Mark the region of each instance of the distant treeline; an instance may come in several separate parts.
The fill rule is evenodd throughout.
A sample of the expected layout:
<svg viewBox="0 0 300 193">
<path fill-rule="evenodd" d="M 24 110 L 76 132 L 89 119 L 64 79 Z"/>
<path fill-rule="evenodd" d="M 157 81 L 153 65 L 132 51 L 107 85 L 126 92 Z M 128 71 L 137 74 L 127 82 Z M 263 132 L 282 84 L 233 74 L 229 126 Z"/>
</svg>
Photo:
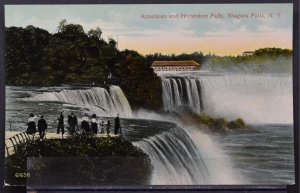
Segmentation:
<svg viewBox="0 0 300 193">
<path fill-rule="evenodd" d="M 245 56 L 223 56 L 225 57 L 214 56 L 210 57 L 204 64 L 203 68 L 209 70 L 218 71 L 233 72 L 256 73 L 292 73 L 292 50 L 287 49 L 275 48 L 263 48 L 254 51 L 253 55 Z"/>
<path fill-rule="evenodd" d="M 6 50 L 5 58 L 6 60 L 6 81 L 7 85 L 55 85 L 85 82 L 101 82 L 106 81 L 110 73 L 113 80 L 119 84 L 126 94 L 129 101 L 133 107 L 141 107 L 153 109 L 159 109 L 161 106 L 161 100 L 156 100 L 161 98 L 161 81 L 153 71 L 150 64 L 146 62 L 145 58 L 135 51 L 126 50 L 121 52 L 117 48 L 117 42 L 111 38 L 107 41 L 103 40 L 101 36 L 102 32 L 100 28 L 92 29 L 86 34 L 81 25 L 73 24 L 69 24 L 64 20 L 59 23 L 57 33 L 51 34 L 47 31 L 33 26 L 27 26 L 26 28 L 16 27 L 5 28 Z"/>
<path fill-rule="evenodd" d="M 292 50 L 288 49 L 274 48 L 260 48 L 262 49 L 255 50 L 252 55 L 245 56 L 241 55 L 235 56 L 218 56 L 214 54 L 209 54 L 205 55 L 201 52 L 195 52 L 191 54 L 185 54 L 185 53 L 178 55 L 165 55 L 158 53 L 146 56 L 147 63 L 156 60 L 193 60 L 201 64 L 201 69 L 203 70 L 220 71 L 227 72 L 262 73 L 292 73 Z"/>
<path fill-rule="evenodd" d="M 277 72 L 291 72 L 292 60 L 292 50 L 276 48 L 265 48 L 256 50 L 252 56 L 226 56 L 222 57 L 210 54 L 205 55 L 201 52 L 195 52 L 191 54 L 170 55 L 156 54 L 144 56 L 133 50 L 118 51 L 117 43 L 113 38 L 106 41 L 102 39 L 102 32 L 100 28 L 92 29 L 85 34 L 82 26 L 77 24 L 68 24 L 66 20 L 62 20 L 57 27 L 57 32 L 52 34 L 45 30 L 31 25 L 24 28 L 18 27 L 13 27 L 5 28 L 6 51 L 5 55 L 6 63 L 6 81 L 7 85 L 42 85 L 40 86 L 67 84 L 87 82 L 100 82 L 107 81 L 107 78 L 111 73 L 113 81 L 119 84 L 126 94 L 129 101 L 133 108 L 137 107 L 141 107 L 153 109 L 158 109 L 162 106 L 161 95 L 162 94 L 161 81 L 153 71 L 151 67 L 152 62 L 156 60 L 193 60 L 201 64 L 201 69 L 228 71 L 228 70 L 239 71 L 268 72 L 273 72 L 274 66 Z"/>
</svg>

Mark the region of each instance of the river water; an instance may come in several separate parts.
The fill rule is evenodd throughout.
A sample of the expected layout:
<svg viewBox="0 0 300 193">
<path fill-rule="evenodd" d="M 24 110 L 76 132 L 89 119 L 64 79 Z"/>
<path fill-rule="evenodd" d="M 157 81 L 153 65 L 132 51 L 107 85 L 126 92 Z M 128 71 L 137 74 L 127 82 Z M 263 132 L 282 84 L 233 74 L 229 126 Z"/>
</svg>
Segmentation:
<svg viewBox="0 0 300 193">
<path fill-rule="evenodd" d="M 222 116 L 228 119 L 242 117 L 251 126 L 247 129 L 231 131 L 225 134 L 206 134 L 199 128 L 190 128 L 161 115 L 157 115 L 153 118 L 141 116 L 132 111 L 124 93 L 118 86 L 112 86 L 104 88 L 98 87 L 73 87 L 69 86 L 55 87 L 6 87 L 6 130 L 24 131 L 28 115 L 32 112 L 38 115 L 44 115 L 50 125 L 55 125 L 57 116 L 60 111 L 66 115 L 73 112 L 80 118 L 83 113 L 96 114 L 104 119 L 112 119 L 116 114 L 120 113 L 124 137 L 129 140 L 149 154 L 154 168 L 151 185 L 188 185 L 231 184 L 294 184 L 292 101 L 292 80 L 290 76 L 271 76 L 267 75 L 259 76 L 229 76 L 201 76 L 193 74 L 173 74 L 163 77 L 163 98 L 165 111 L 177 111 L 183 106 L 191 109 L 195 112 L 207 112 L 216 116 Z"/>
</svg>

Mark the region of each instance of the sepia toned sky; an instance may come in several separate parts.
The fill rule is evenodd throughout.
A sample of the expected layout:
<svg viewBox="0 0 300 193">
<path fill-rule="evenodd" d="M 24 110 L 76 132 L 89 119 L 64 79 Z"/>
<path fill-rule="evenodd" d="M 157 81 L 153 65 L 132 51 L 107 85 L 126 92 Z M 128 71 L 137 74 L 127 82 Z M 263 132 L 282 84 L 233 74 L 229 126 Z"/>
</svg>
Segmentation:
<svg viewBox="0 0 300 193">
<path fill-rule="evenodd" d="M 133 49 L 144 55 L 159 52 L 165 54 L 170 54 L 191 53 L 197 51 L 201 51 L 205 53 L 213 53 L 219 55 L 238 55 L 245 51 L 253 50 L 265 47 L 276 47 L 292 49 L 292 23 L 293 9 L 292 4 L 211 4 L 169 5 L 109 5 L 5 5 L 5 27 L 16 26 L 25 27 L 28 25 L 33 25 L 47 30 L 51 33 L 57 32 L 57 27 L 60 20 L 66 19 L 68 23 L 81 24 L 86 32 L 90 29 L 98 27 L 102 28 L 104 40 L 111 37 L 118 41 L 119 49 Z M 150 15 L 165 15 L 167 18 L 144 18 Z M 201 18 L 192 18 L 182 17 L 183 14 L 190 15 L 201 15 Z M 236 14 L 244 15 L 244 18 L 239 18 L 227 17 Z"/>
</svg>

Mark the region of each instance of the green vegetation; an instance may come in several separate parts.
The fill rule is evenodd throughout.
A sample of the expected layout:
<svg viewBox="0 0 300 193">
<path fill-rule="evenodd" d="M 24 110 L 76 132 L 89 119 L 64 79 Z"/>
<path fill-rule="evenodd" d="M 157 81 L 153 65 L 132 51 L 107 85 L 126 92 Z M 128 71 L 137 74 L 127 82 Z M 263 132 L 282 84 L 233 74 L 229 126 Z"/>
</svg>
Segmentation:
<svg viewBox="0 0 300 193">
<path fill-rule="evenodd" d="M 154 110 L 160 109 L 162 101 L 157 99 L 161 98 L 161 81 L 156 75 L 150 65 L 146 62 L 145 58 L 136 52 L 128 50 L 122 51 L 118 50 L 116 41 L 112 39 L 106 41 L 101 38 L 102 32 L 100 28 L 92 29 L 86 34 L 81 25 L 75 24 L 69 24 L 64 20 L 59 23 L 57 33 L 51 34 L 45 30 L 31 26 L 27 26 L 26 28 L 14 27 L 5 28 L 6 52 L 6 83 L 9 85 L 39 85 L 43 86 L 78 83 L 108 82 L 107 76 L 112 74 L 112 79 L 109 83 L 119 84 L 125 92 L 132 107 L 142 107 Z"/>
<path fill-rule="evenodd" d="M 147 62 L 151 63 L 155 60 L 193 60 L 201 64 L 201 69 L 214 71 L 254 73 L 292 73 L 292 50 L 287 49 L 275 48 L 262 48 L 254 51 L 253 55 L 245 56 L 240 55 L 236 56 L 219 56 L 212 54 L 205 55 L 201 52 L 196 52 L 189 54 L 184 53 L 179 55 L 165 55 L 158 53 L 151 55 L 147 55 L 146 58 Z"/>
<path fill-rule="evenodd" d="M 246 127 L 246 125 L 244 121 L 242 120 L 244 119 L 239 118 L 234 121 L 230 121 L 227 125 L 228 127 L 234 129 L 238 128 L 242 128 Z"/>
<path fill-rule="evenodd" d="M 235 120 L 229 121 L 222 117 L 218 118 L 213 117 L 210 115 L 206 113 L 202 112 L 203 113 L 198 113 L 192 112 L 188 110 L 183 110 L 182 112 L 181 110 L 179 114 L 178 112 L 166 113 L 176 118 L 181 121 L 184 125 L 189 125 L 193 127 L 195 126 L 201 129 L 205 132 L 225 132 L 230 130 L 239 129 L 244 129 L 248 127 L 244 120 L 240 118 L 238 118 Z"/>
<path fill-rule="evenodd" d="M 218 119 L 213 118 L 209 115 L 206 113 L 199 113 L 201 114 L 197 114 L 197 116 L 200 122 L 208 126 L 210 129 L 218 131 L 219 130 L 223 130 L 227 128 L 232 129 L 244 128 L 246 127 L 246 123 L 240 118 L 237 119 L 233 121 L 228 122 L 225 118 L 216 118 Z"/>
<path fill-rule="evenodd" d="M 32 183 L 54 185 L 85 185 L 107 185 L 126 184 L 143 185 L 148 184 L 151 179 L 152 166 L 149 157 L 140 149 L 134 146 L 128 141 L 121 138 L 100 138 L 89 136 L 77 135 L 64 139 L 49 139 L 41 141 L 37 140 L 29 141 L 25 143 L 18 145 L 15 154 L 11 155 L 6 158 L 7 176 L 7 183 L 16 184 L 26 184 L 27 179 Z M 27 172 L 27 157 L 35 157 L 30 161 L 33 167 L 29 169 L 30 174 L 30 178 L 19 178 L 14 175 L 17 173 L 22 173 Z M 67 176 L 68 173 L 73 176 Z"/>
<path fill-rule="evenodd" d="M 38 82 L 44 78 L 41 74 L 45 68 L 41 64 L 42 59 L 45 53 L 44 50 L 49 44 L 51 35 L 45 30 L 31 26 L 27 26 L 26 28 L 15 27 L 5 28 L 6 36 L 5 35 L 6 45 L 6 51 L 5 55 L 6 65 L 6 73 L 7 83 L 11 85 L 23 85 L 32 84 L 36 81 Z"/>
<path fill-rule="evenodd" d="M 131 104 L 133 108 L 151 108 L 157 110 L 162 106 L 161 93 L 162 95 L 162 86 L 161 79 L 157 77 L 157 75 L 152 71 L 151 64 L 146 62 L 144 57 L 133 51 L 126 50 L 121 52 L 120 53 L 120 59 L 119 68 L 115 72 L 115 76 L 117 76 L 120 81 L 120 85 L 123 89 L 129 101 L 133 101 Z"/>
<path fill-rule="evenodd" d="M 292 73 L 292 51 L 288 49 L 274 48 L 262 48 L 254 51 L 253 55 L 245 56 L 226 56 L 222 57 L 213 55 L 209 57 L 205 64 L 205 68 L 216 71 L 231 71 L 235 72 L 235 71 L 259 73 Z"/>
<path fill-rule="evenodd" d="M 222 57 L 209 54 L 205 55 L 201 52 L 195 52 L 191 54 L 169 55 L 156 54 L 144 56 L 133 50 L 118 51 L 117 43 L 113 38 L 106 41 L 102 38 L 102 32 L 100 28 L 92 29 L 85 33 L 82 26 L 78 24 L 68 24 L 65 19 L 58 23 L 57 33 L 51 34 L 45 30 L 30 25 L 25 28 L 17 27 L 13 27 L 5 28 L 6 51 L 5 55 L 6 63 L 6 81 L 7 85 L 37 85 L 44 86 L 65 84 L 94 82 L 102 83 L 104 82 L 118 84 L 125 92 L 130 104 L 134 109 L 141 107 L 153 110 L 159 110 L 162 106 L 161 94 L 162 95 L 161 81 L 153 71 L 151 65 L 154 60 L 193 60 L 201 64 L 201 69 L 220 71 L 265 72 L 292 72 L 292 51 L 287 49 L 273 48 L 265 48 L 256 50 L 252 56 L 226 56 Z M 112 75 L 112 79 L 107 79 L 108 75 Z"/>
</svg>

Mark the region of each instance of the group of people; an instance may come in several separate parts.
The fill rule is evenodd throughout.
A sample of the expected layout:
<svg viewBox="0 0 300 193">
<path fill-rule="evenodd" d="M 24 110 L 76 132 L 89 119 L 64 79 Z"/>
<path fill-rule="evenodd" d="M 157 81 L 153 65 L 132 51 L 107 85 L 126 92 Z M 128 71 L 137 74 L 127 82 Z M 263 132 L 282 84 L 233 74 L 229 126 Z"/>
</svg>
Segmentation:
<svg viewBox="0 0 300 193">
<path fill-rule="evenodd" d="M 36 130 L 36 125 L 35 121 L 37 117 L 32 113 L 30 113 L 27 124 L 28 127 L 26 133 L 27 131 L 27 134 L 33 135 L 33 139 L 35 135 L 37 128 Z M 40 139 L 44 139 L 45 137 L 45 133 L 48 126 L 46 120 L 45 120 L 43 115 L 41 115 L 37 125 L 40 138 Z"/>
<path fill-rule="evenodd" d="M 68 125 L 67 128 L 69 132 L 70 135 L 73 135 L 80 127 L 82 131 L 82 133 L 88 134 L 92 134 L 97 135 L 98 131 L 99 132 L 103 134 L 106 130 L 107 135 L 109 136 L 111 127 L 111 123 L 109 119 L 105 122 L 102 118 L 97 118 L 96 114 L 93 114 L 90 120 L 87 114 L 84 114 L 81 120 L 81 124 L 79 128 L 78 121 L 78 119 L 74 113 L 72 113 L 67 117 L 67 121 Z M 35 121 L 37 117 L 32 113 L 30 113 L 29 118 L 27 123 L 28 127 L 27 129 L 27 133 L 34 136 L 36 132 L 36 123 Z M 47 123 L 43 116 L 44 115 L 41 115 L 37 126 L 40 138 L 40 139 L 44 139 L 46 130 L 48 127 Z M 57 134 L 62 134 L 62 136 L 64 135 L 65 131 L 65 120 L 64 116 L 62 112 L 60 112 L 57 118 Z M 115 116 L 114 123 L 114 133 L 115 135 L 122 134 L 122 132 L 120 122 L 119 114 L 118 113 L 116 118 Z"/>
</svg>

